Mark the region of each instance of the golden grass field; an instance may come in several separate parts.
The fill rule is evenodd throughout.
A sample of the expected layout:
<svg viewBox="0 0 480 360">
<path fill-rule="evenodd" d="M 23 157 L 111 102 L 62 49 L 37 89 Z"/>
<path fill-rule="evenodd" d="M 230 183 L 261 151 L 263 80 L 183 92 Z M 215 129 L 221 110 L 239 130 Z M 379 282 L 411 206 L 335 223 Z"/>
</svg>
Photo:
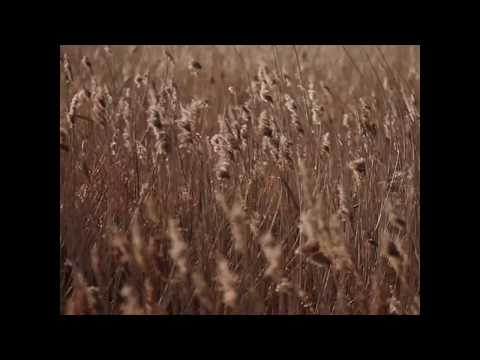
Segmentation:
<svg viewBox="0 0 480 360">
<path fill-rule="evenodd" d="M 420 314 L 420 46 L 260 46 L 61 46 L 60 54 L 60 314 L 213 314 L 217 315 L 248 314 L 272 315 L 287 314 Z"/>
</svg>

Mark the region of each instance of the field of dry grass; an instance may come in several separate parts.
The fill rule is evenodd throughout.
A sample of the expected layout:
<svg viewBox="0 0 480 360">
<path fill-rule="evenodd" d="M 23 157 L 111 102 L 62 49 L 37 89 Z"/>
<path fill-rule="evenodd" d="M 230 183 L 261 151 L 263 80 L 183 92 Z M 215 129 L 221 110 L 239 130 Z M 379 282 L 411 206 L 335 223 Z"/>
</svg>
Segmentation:
<svg viewBox="0 0 480 360">
<path fill-rule="evenodd" d="M 420 314 L 420 50 L 418 46 L 62 46 L 60 52 L 60 312 L 66 314 Z"/>
</svg>

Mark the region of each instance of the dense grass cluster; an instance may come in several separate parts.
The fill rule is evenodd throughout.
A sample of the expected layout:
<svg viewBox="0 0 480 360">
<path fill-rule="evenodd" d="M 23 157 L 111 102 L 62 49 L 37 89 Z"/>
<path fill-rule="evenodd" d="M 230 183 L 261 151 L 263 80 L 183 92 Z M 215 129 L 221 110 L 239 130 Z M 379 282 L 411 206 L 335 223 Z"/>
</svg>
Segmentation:
<svg viewBox="0 0 480 360">
<path fill-rule="evenodd" d="M 419 47 L 413 46 L 65 46 L 60 49 L 60 297 L 62 314 L 418 314 L 420 310 L 420 100 Z"/>
</svg>

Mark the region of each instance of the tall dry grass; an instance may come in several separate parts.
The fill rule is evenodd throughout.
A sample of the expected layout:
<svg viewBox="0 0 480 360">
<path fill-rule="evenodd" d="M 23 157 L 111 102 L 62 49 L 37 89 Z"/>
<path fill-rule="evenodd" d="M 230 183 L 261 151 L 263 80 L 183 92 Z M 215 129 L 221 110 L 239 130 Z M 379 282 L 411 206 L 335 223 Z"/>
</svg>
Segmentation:
<svg viewBox="0 0 480 360">
<path fill-rule="evenodd" d="M 60 48 L 60 260 L 60 297 L 62 314 L 418 314 L 420 309 L 420 136 L 419 47 L 413 46 L 66 46 Z"/>
</svg>

